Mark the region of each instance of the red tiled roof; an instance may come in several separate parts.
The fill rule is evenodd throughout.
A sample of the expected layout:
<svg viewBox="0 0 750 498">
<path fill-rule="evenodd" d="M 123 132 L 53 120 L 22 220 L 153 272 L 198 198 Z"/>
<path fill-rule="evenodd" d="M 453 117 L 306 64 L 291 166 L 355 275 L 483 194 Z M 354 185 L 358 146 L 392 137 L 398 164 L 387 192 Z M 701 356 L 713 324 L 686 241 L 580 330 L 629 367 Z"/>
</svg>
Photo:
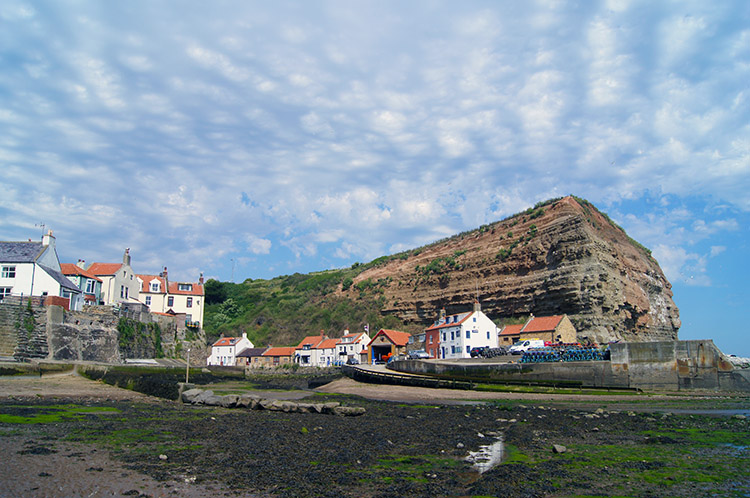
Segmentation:
<svg viewBox="0 0 750 498">
<path fill-rule="evenodd" d="M 467 313 L 454 315 L 450 315 L 446 317 L 446 321 L 436 324 L 434 324 L 426 329 L 426 331 L 440 329 L 440 328 L 449 327 L 462 324 L 465 321 L 474 313 L 472 311 Z M 457 321 L 450 320 L 452 317 L 458 317 Z"/>
<path fill-rule="evenodd" d="M 101 282 L 103 281 L 94 274 L 89 271 L 82 268 L 74 264 L 66 263 L 61 263 L 61 269 L 62 273 L 67 276 L 70 275 L 80 275 Z"/>
<path fill-rule="evenodd" d="M 157 275 L 152 275 L 136 274 L 136 277 L 140 279 L 142 283 L 140 291 L 142 293 L 148 293 L 155 294 L 150 289 L 150 283 L 154 280 L 158 280 L 160 285 L 158 293 L 162 294 L 166 293 L 164 278 Z"/>
<path fill-rule="evenodd" d="M 123 266 L 122 263 L 98 263 L 94 262 L 87 269 L 88 272 L 95 275 L 101 275 L 106 276 L 115 275 L 119 270 Z"/>
<path fill-rule="evenodd" d="M 339 339 L 335 338 L 331 339 L 326 339 L 319 343 L 317 347 L 317 349 L 334 349 L 339 341 Z"/>
<path fill-rule="evenodd" d="M 173 282 L 169 281 L 169 294 L 178 295 L 204 295 L 203 284 L 198 283 L 184 282 Z M 179 284 L 187 284 L 192 286 L 192 290 L 179 290 Z"/>
<path fill-rule="evenodd" d="M 397 346 L 404 346 L 408 344 L 408 341 L 411 335 L 410 333 L 387 329 L 381 329 L 370 342 L 368 345 L 368 348 L 375 340 L 380 334 L 384 335 L 388 338 L 390 342 Z"/>
<path fill-rule="evenodd" d="M 550 331 L 553 331 L 558 325 L 565 315 L 555 315 L 557 316 L 541 317 L 534 317 L 522 330 L 523 333 Z"/>
<path fill-rule="evenodd" d="M 314 348 L 325 339 L 328 339 L 323 334 L 319 335 L 313 336 L 308 336 L 303 339 L 295 349 L 302 349 L 304 345 L 309 344 L 311 349 Z"/>
<path fill-rule="evenodd" d="M 237 344 L 242 338 L 240 337 L 225 337 L 221 338 L 212 345 L 214 346 L 233 346 Z"/>
<path fill-rule="evenodd" d="M 500 334 L 501 336 L 514 335 L 519 335 L 523 326 L 523 324 L 517 324 L 515 325 L 506 325 L 503 329 Z"/>
<path fill-rule="evenodd" d="M 296 348 L 293 346 L 289 347 L 271 347 L 261 355 L 264 356 L 278 356 L 289 357 L 293 356 Z"/>
</svg>

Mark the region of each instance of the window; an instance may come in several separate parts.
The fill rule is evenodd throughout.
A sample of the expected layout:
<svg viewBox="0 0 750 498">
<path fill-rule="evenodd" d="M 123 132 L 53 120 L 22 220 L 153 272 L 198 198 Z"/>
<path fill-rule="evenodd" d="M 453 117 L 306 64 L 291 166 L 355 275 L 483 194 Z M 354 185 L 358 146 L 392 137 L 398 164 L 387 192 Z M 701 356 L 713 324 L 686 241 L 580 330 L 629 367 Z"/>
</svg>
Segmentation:
<svg viewBox="0 0 750 498">
<path fill-rule="evenodd" d="M 181 291 L 192 291 L 192 284 L 187 284 L 179 283 L 178 286 L 178 290 Z"/>
<path fill-rule="evenodd" d="M 128 298 L 129 296 L 129 288 L 127 287 L 125 287 L 125 298 Z"/>
<path fill-rule="evenodd" d="M 0 287 L 0 302 L 6 296 L 10 296 L 12 287 Z"/>
<path fill-rule="evenodd" d="M 174 298 L 173 296 L 169 296 L 167 302 L 167 306 L 171 307 L 174 306 Z"/>
<path fill-rule="evenodd" d="M 150 287 L 150 292 L 158 293 L 160 290 L 160 283 L 158 282 L 151 282 Z"/>
<path fill-rule="evenodd" d="M 487 335 L 487 339 L 490 339 L 490 333 L 488 330 L 486 334 Z"/>
<path fill-rule="evenodd" d="M 187 297 L 186 306 L 186 307 L 190 308 L 192 307 L 192 303 L 193 299 L 192 297 Z"/>
<path fill-rule="evenodd" d="M 89 294 L 90 294 L 94 293 L 95 283 L 95 281 L 91 279 L 87 279 L 86 284 L 86 288 L 85 292 Z"/>
<path fill-rule="evenodd" d="M 455 332 L 453 331 L 451 331 L 451 340 L 454 340 L 455 338 Z"/>
<path fill-rule="evenodd" d="M 466 338 L 469 339 L 471 338 L 471 331 L 467 329 L 466 332 Z"/>
<path fill-rule="evenodd" d="M 125 286 L 121 285 L 120 297 L 123 298 L 125 297 Z"/>
<path fill-rule="evenodd" d="M 152 305 L 151 304 L 151 296 L 146 296 L 145 300 L 145 304 L 148 306 Z"/>
<path fill-rule="evenodd" d="M 14 266 L 3 266 L 2 269 L 2 275 L 1 273 L 2 278 L 15 278 L 16 274 L 16 267 Z"/>
<path fill-rule="evenodd" d="M 444 343 L 446 340 L 446 334 L 444 331 L 442 334 L 442 339 Z"/>
<path fill-rule="evenodd" d="M 476 317 L 473 317 L 473 322 L 476 322 Z"/>
<path fill-rule="evenodd" d="M 433 336 L 430 336 L 429 339 L 429 343 L 432 344 L 433 344 Z"/>
<path fill-rule="evenodd" d="M 470 353 L 470 346 L 467 345 L 466 348 L 466 353 Z"/>
</svg>

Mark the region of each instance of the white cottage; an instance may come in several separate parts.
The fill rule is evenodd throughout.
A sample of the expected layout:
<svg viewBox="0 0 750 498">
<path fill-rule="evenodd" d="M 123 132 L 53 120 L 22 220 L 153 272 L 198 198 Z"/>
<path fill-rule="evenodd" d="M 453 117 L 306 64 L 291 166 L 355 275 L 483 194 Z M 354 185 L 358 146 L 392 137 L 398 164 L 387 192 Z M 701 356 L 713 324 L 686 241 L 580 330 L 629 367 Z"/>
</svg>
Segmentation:
<svg viewBox="0 0 750 498">
<path fill-rule="evenodd" d="M 212 350 L 211 354 L 207 359 L 207 365 L 212 366 L 234 366 L 237 362 L 237 354 L 241 352 L 245 349 L 254 347 L 253 343 L 248 339 L 246 333 L 242 333 L 242 337 L 222 337 L 212 345 Z"/>
<path fill-rule="evenodd" d="M 473 312 L 450 315 L 446 315 L 442 311 L 440 317 L 436 323 L 426 329 L 427 348 L 432 357 L 443 358 L 469 358 L 471 349 L 477 347 L 498 347 L 498 329 L 494 322 L 482 312 L 479 303 L 475 302 Z M 438 339 L 433 341 L 432 337 Z"/>
</svg>

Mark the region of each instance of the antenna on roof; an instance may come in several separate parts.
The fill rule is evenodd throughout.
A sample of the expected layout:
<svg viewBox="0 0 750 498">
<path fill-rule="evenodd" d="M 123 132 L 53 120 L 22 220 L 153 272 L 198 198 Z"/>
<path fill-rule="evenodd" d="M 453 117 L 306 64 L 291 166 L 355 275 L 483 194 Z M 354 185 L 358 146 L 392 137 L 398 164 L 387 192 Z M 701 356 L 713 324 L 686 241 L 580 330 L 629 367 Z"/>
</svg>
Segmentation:
<svg viewBox="0 0 750 498">
<path fill-rule="evenodd" d="M 39 227 L 41 228 L 42 236 L 46 233 L 44 233 L 45 231 L 46 225 L 42 222 L 35 224 L 35 227 Z"/>
</svg>

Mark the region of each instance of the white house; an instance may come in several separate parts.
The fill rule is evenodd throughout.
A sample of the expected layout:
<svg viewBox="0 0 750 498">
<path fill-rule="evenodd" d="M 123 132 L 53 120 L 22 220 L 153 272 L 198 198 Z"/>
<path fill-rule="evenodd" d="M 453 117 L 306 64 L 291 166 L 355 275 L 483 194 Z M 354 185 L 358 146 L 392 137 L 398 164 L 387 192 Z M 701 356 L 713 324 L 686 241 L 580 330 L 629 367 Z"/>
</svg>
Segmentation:
<svg viewBox="0 0 750 498">
<path fill-rule="evenodd" d="M 147 306 L 151 312 L 185 314 L 189 326 L 200 327 L 203 321 L 204 307 L 204 290 L 202 273 L 198 282 L 173 282 L 169 280 L 167 269 L 165 266 L 164 271 L 157 275 L 148 275 L 138 274 L 136 278 L 140 286 L 138 300 Z"/>
<path fill-rule="evenodd" d="M 246 348 L 251 348 L 255 347 L 244 332 L 241 337 L 222 337 L 212 345 L 212 350 L 211 354 L 207 359 L 207 365 L 212 366 L 232 366 L 236 365 L 237 359 L 237 354 L 241 352 Z"/>
<path fill-rule="evenodd" d="M 337 361 L 337 357 L 336 353 L 338 340 L 340 339 L 335 338 L 331 339 L 325 339 L 318 344 L 316 348 L 317 350 L 317 366 L 323 367 L 335 365 Z"/>
<path fill-rule="evenodd" d="M 324 341 L 329 338 L 322 334 L 315 336 L 308 336 L 303 339 L 295 349 L 294 361 L 300 365 L 309 366 L 319 366 L 321 361 L 320 358 L 322 350 L 317 347 Z"/>
<path fill-rule="evenodd" d="M 344 363 L 349 359 L 354 358 L 358 360 L 362 351 L 367 348 L 367 345 L 371 340 L 368 334 L 364 333 L 353 334 L 346 330 L 345 329 L 343 337 L 340 338 L 336 344 L 336 361 L 340 363 Z"/>
<path fill-rule="evenodd" d="M 63 275 L 55 245 L 55 239 L 51 230 L 43 236 L 41 242 L 0 242 L 0 301 L 6 296 L 59 296 L 70 300 L 69 308 L 73 310 L 80 310 L 82 306 L 82 296 L 81 289 Z"/>
<path fill-rule="evenodd" d="M 437 322 L 426 330 L 427 338 L 437 335 L 439 343 L 437 347 L 438 353 L 437 357 L 449 359 L 454 358 L 468 358 L 473 347 L 498 347 L 498 328 L 481 310 L 479 303 L 475 302 L 473 311 L 464 313 L 445 316 L 443 311 Z"/>
<path fill-rule="evenodd" d="M 131 266 L 131 257 L 129 253 L 129 249 L 125 249 L 122 263 L 104 263 L 96 262 L 89 265 L 86 269 L 89 273 L 94 275 L 102 280 L 101 295 L 102 302 L 99 304 L 113 305 L 120 303 L 138 301 L 140 285 Z"/>
</svg>

